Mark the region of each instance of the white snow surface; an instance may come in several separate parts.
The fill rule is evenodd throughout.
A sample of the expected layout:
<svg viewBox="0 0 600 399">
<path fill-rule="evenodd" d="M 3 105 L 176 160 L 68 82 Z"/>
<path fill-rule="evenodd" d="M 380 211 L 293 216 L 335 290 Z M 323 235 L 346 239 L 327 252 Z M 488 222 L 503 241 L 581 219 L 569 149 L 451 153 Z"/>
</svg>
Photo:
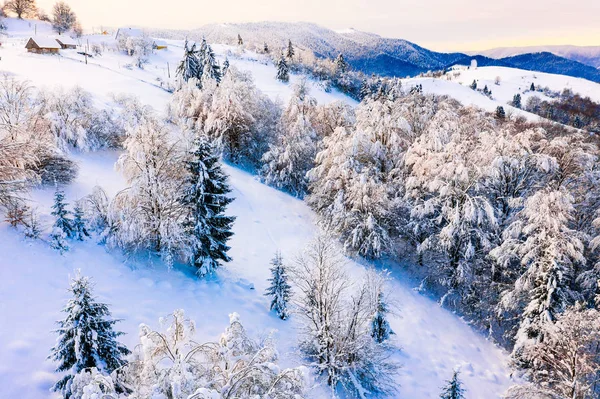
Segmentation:
<svg viewBox="0 0 600 399">
<path fill-rule="evenodd" d="M 69 279 L 77 268 L 94 279 L 96 297 L 110 305 L 114 317 L 122 319 L 117 328 L 127 333 L 121 340 L 133 349 L 137 342 L 137 329 L 140 322 L 158 328 L 158 319 L 181 307 L 197 323 L 200 340 L 216 340 L 228 323 L 228 314 L 237 312 L 251 336 L 263 336 L 272 329 L 278 329 L 278 347 L 285 367 L 302 362 L 295 350 L 295 317 L 283 322 L 268 311 L 269 299 L 263 295 L 269 275 L 269 263 L 276 250 L 281 250 L 284 260 L 291 260 L 317 232 L 314 214 L 303 202 L 262 184 L 253 176 L 232 166 L 226 166 L 235 199 L 228 212 L 237 217 L 231 242 L 233 260 L 209 279 L 199 281 L 190 270 L 179 266 L 169 271 L 158 259 L 146 257 L 125 258 L 117 252 L 109 252 L 92 240 L 82 243 L 73 243 L 71 250 L 62 256 L 43 241 L 29 241 L 3 223 L 0 226 L 0 399 L 37 399 L 58 397 L 48 391 L 59 376 L 53 372 L 55 365 L 46 358 L 55 341 L 55 321 L 63 317 L 60 311 L 69 297 L 67 290 Z M 469 399 L 498 398 L 510 384 L 507 354 L 473 330 L 459 318 L 413 290 L 413 283 L 397 269 L 391 284 L 392 297 L 400 304 L 400 315 L 391 318 L 390 323 L 396 334 L 393 339 L 401 348 L 394 356 L 404 365 L 398 378 L 400 385 L 397 397 L 417 399 L 439 397 L 440 388 L 451 375 L 454 368 L 460 367 Z M 143 71 L 123 67 L 131 59 L 115 52 L 106 52 L 86 65 L 75 50 L 61 51 L 61 56 L 27 54 L 22 47 L 25 36 L 32 34 L 28 22 L 7 20 L 10 36 L 1 49 L 0 72 L 7 72 L 29 80 L 36 86 L 80 86 L 92 93 L 99 104 L 107 101 L 111 93 L 131 93 L 161 112 L 171 95 L 160 88 L 155 78 L 166 79 L 168 61 L 172 75 L 181 54 L 181 42 L 168 41 L 170 49 L 157 52 Z M 105 152 L 71 154 L 81 168 L 77 180 L 66 189 L 67 201 L 71 203 L 89 193 L 95 185 L 102 185 L 111 196 L 124 187 L 126 181 L 112 168 L 119 153 Z M 272 97 L 287 101 L 291 94 L 291 86 L 275 81 L 275 68 L 256 54 L 244 53 L 241 60 L 230 56 L 231 64 L 252 73 L 258 87 Z M 36 189 L 31 195 L 33 204 L 44 217 L 42 221 L 46 229 L 51 225 L 50 212 L 53 189 Z M 312 81 L 314 95 L 320 103 L 341 100 L 356 103 L 338 92 L 325 93 Z M 463 101 L 468 101 L 468 93 L 443 87 L 457 83 L 431 81 L 431 87 L 459 94 Z M 235 49 L 215 44 L 214 48 L 220 60 Z M 351 276 L 360 276 L 365 267 L 349 260 Z M 308 395 L 313 398 L 328 397 L 321 388 L 316 388 Z M 81 41 L 100 42 L 110 37 L 84 37 Z"/>
</svg>

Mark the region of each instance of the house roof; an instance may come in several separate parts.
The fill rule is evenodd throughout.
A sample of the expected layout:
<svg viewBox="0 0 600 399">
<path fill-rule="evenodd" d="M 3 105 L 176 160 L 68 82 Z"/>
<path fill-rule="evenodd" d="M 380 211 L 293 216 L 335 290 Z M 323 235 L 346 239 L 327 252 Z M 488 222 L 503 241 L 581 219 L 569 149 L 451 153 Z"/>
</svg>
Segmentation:
<svg viewBox="0 0 600 399">
<path fill-rule="evenodd" d="M 125 28 L 120 28 L 118 29 L 115 37 L 117 38 L 121 35 L 125 35 L 129 37 L 140 37 L 144 36 L 143 31 L 140 29 L 136 28 L 124 27 Z"/>
<path fill-rule="evenodd" d="M 55 39 L 60 43 L 61 43 L 64 45 L 78 45 L 77 41 L 74 39 L 70 37 L 65 35 L 65 36 L 56 37 Z"/>
<path fill-rule="evenodd" d="M 53 38 L 49 37 L 39 37 L 33 36 L 28 40 L 32 40 L 37 46 L 41 48 L 52 49 L 61 49 L 61 47 L 59 43 Z"/>
</svg>

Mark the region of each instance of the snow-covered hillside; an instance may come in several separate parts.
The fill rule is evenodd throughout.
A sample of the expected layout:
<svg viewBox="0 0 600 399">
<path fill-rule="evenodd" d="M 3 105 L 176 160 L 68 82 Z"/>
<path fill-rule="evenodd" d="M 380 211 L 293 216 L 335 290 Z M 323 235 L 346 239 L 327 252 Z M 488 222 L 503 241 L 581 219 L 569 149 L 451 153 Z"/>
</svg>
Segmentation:
<svg viewBox="0 0 600 399">
<path fill-rule="evenodd" d="M 529 91 L 532 83 L 535 87 L 548 88 L 552 91 L 560 93 L 564 89 L 569 89 L 596 102 L 600 102 L 600 84 L 584 79 L 560 75 L 528 71 L 514 68 L 498 67 L 480 67 L 473 69 L 461 69 L 457 77 L 452 77 L 453 72 L 449 72 L 451 80 L 444 77 L 439 79 L 433 78 L 412 78 L 403 80 L 403 85 L 408 88 L 421 84 L 424 92 L 450 96 L 458 100 L 465 105 L 473 105 L 491 112 L 495 110 L 497 106 L 501 106 L 512 111 L 514 115 L 521 115 L 532 121 L 540 120 L 539 116 L 515 108 L 509 105 L 515 94 L 520 94 L 522 98 L 522 104 L 525 105 L 529 97 L 537 96 L 544 100 L 549 98 L 542 93 Z M 469 87 L 476 80 L 479 90 L 486 86 L 493 92 L 491 99 L 479 92 L 473 90 Z M 499 84 L 494 83 L 499 77 Z"/>
<path fill-rule="evenodd" d="M 180 307 L 197 322 L 200 339 L 215 340 L 227 324 L 228 313 L 238 312 L 252 336 L 263 336 L 271 329 L 279 329 L 278 344 L 284 365 L 301 362 L 295 351 L 294 317 L 285 322 L 268 312 L 268 299 L 263 296 L 269 274 L 269 262 L 276 250 L 281 250 L 285 259 L 294 257 L 317 232 L 312 211 L 301 201 L 264 185 L 253 176 L 232 166 L 226 166 L 235 199 L 228 211 L 237 218 L 231 243 L 233 261 L 208 280 L 197 280 L 192 271 L 180 267 L 170 270 L 155 258 L 124 258 L 91 241 L 75 245 L 63 256 L 41 241 L 29 242 L 3 223 L 0 228 L 0 330 L 0 398 L 39 399 L 53 397 L 48 390 L 55 380 L 54 364 L 45 359 L 56 338 L 52 331 L 67 297 L 68 278 L 77 269 L 94 278 L 97 294 L 101 300 L 110 304 L 115 316 L 124 320 L 117 327 L 126 332 L 123 342 L 132 348 L 137 342 L 137 326 L 142 322 L 156 327 L 158 318 Z M 414 291 L 410 281 L 397 271 L 391 283 L 392 295 L 400 306 L 400 316 L 390 319 L 396 335 L 394 339 L 402 349 L 394 355 L 403 365 L 398 381 L 401 385 L 397 397 L 420 399 L 438 397 L 440 388 L 458 366 L 461 370 L 469 398 L 498 398 L 510 384 L 507 354 L 475 332 L 459 318 Z M 182 42 L 169 41 L 169 48 L 153 55 L 144 70 L 124 67 L 131 59 L 112 50 L 86 61 L 76 50 L 63 51 L 61 56 L 28 54 L 23 47 L 26 38 L 36 28 L 28 22 L 9 21 L 9 37 L 0 49 L 0 71 L 31 81 L 36 86 L 80 86 L 92 93 L 99 104 L 107 103 L 112 92 L 132 94 L 161 113 L 171 95 L 160 87 L 160 82 L 168 79 L 169 68 L 172 76 L 182 52 Z M 65 190 L 69 203 L 90 193 L 94 185 L 102 185 L 111 195 L 125 187 L 125 181 L 113 168 L 117 152 L 72 153 L 80 168 L 78 179 Z M 239 56 L 230 56 L 231 64 L 252 73 L 257 86 L 271 97 L 288 101 L 292 87 L 275 80 L 275 68 L 258 55 L 247 52 Z M 452 82 L 430 80 L 432 90 L 447 90 L 466 102 L 478 103 L 470 89 Z M 37 189 L 32 194 L 33 205 L 48 216 L 53 189 Z M 356 103 L 338 92 L 327 93 L 312 81 L 312 93 L 320 103 L 341 100 Z M 214 45 L 220 60 L 236 51 L 231 47 Z M 353 275 L 359 275 L 366 266 L 348 261 Z M 37 21 L 38 33 L 49 33 L 48 26 Z M 83 37 L 82 42 L 108 40 L 103 37 Z M 495 103 L 481 96 L 487 109 L 495 108 Z M 318 387 L 311 393 L 313 397 L 325 397 Z M 292 76 L 292 83 L 300 77 Z"/>
</svg>

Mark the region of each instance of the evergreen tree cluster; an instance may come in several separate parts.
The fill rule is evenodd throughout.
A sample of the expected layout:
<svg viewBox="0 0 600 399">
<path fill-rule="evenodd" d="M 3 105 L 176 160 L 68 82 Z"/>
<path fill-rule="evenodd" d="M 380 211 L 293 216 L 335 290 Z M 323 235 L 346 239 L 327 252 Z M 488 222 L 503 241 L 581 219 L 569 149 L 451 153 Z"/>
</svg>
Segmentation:
<svg viewBox="0 0 600 399">
<path fill-rule="evenodd" d="M 73 239 L 83 241 L 90 236 L 87 227 L 87 220 L 80 205 L 76 205 L 73 214 L 67 209 L 68 203 L 65 202 L 64 191 L 57 189 L 54 198 L 54 202 L 51 214 L 55 219 L 52 230 L 50 235 L 52 246 L 61 252 L 69 251 L 68 240 Z"/>
<path fill-rule="evenodd" d="M 191 79 L 195 79 L 196 85 L 201 89 L 207 80 L 212 80 L 219 84 L 224 73 L 216 60 L 212 47 L 203 38 L 198 48 L 196 43 L 190 44 L 186 41 L 184 45 L 184 55 L 180 63 L 177 68 L 176 73 L 181 80 L 186 83 Z"/>
</svg>

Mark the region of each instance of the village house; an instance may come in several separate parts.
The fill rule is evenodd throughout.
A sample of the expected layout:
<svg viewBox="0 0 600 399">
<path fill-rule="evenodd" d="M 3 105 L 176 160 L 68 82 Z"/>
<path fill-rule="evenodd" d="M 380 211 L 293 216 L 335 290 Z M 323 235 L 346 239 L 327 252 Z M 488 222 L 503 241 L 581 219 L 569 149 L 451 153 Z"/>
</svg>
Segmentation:
<svg viewBox="0 0 600 399">
<path fill-rule="evenodd" d="M 46 37 L 30 37 L 26 44 L 25 48 L 30 52 L 34 53 L 43 54 L 51 53 L 53 54 L 57 54 L 61 48 L 61 45 L 54 38 Z"/>
<path fill-rule="evenodd" d="M 55 39 L 60 45 L 62 49 L 76 49 L 78 44 L 74 39 L 68 36 L 60 36 Z"/>
</svg>

